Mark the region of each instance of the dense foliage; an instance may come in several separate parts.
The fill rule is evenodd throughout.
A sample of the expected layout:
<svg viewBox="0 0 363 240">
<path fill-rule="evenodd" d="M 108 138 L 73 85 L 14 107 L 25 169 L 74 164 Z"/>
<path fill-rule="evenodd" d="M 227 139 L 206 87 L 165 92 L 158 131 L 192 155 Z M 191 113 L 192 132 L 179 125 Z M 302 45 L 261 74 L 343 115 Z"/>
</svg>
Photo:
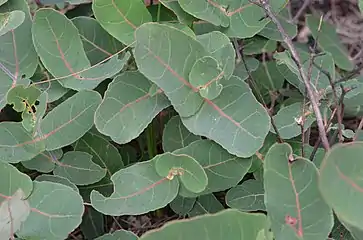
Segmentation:
<svg viewBox="0 0 363 240">
<path fill-rule="evenodd" d="M 0 148 L 0 239 L 48 240 L 85 239 L 111 240 L 115 239 L 142 240 L 178 239 L 245 240 L 290 240 L 363 239 L 363 163 L 362 123 L 354 130 L 344 123 L 346 118 L 361 119 L 363 115 L 363 80 L 332 25 L 319 16 L 307 15 L 305 21 L 314 41 L 309 45 L 292 41 L 299 31 L 297 25 L 291 19 L 286 0 L 165 0 L 149 5 L 140 0 L 46 0 L 40 1 L 0 0 Z M 173 220 L 153 230 L 137 233 L 121 229 L 119 221 L 126 216 L 168 217 L 171 211 L 186 220 Z"/>
</svg>

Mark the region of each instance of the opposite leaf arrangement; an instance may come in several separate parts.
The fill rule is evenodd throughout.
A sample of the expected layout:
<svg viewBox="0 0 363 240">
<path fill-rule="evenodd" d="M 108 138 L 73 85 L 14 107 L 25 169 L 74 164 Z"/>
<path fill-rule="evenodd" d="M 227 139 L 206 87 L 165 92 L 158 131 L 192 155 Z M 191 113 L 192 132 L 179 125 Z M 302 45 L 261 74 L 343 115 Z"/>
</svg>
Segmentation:
<svg viewBox="0 0 363 240">
<path fill-rule="evenodd" d="M 343 231 L 346 239 L 363 239 L 363 211 L 360 205 L 363 200 L 363 145 L 361 133 L 347 128 L 342 121 L 344 116 L 362 118 L 363 82 L 339 39 L 333 26 L 318 16 L 308 15 L 305 19 L 315 41 L 314 47 L 290 41 L 297 35 L 297 25 L 292 22 L 286 0 L 255 1 L 239 0 L 162 0 L 157 4 L 147 6 L 142 0 L 40 1 L 57 5 L 42 7 L 31 5 L 25 0 L 0 0 L 0 106 L 2 110 L 0 128 L 0 239 L 63 240 L 76 233 L 84 239 L 111 240 L 115 239 L 146 240 L 173 239 L 249 240 L 296 239 L 313 240 L 340 239 Z M 170 221 L 160 228 L 137 235 L 130 231 L 109 229 L 109 222 L 124 216 L 168 214 L 168 209 L 187 220 Z M 76 6 L 70 11 L 61 11 L 60 6 Z"/>
</svg>

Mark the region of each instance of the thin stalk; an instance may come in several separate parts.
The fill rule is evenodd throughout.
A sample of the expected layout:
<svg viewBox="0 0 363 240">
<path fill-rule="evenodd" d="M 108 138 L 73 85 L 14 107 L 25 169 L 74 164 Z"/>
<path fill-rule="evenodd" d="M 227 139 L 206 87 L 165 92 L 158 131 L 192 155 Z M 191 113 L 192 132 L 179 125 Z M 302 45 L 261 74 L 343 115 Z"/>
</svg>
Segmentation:
<svg viewBox="0 0 363 240">
<path fill-rule="evenodd" d="M 161 8 L 162 3 L 161 5 L 160 1 L 158 5 L 157 16 L 157 22 L 160 22 Z"/>
</svg>

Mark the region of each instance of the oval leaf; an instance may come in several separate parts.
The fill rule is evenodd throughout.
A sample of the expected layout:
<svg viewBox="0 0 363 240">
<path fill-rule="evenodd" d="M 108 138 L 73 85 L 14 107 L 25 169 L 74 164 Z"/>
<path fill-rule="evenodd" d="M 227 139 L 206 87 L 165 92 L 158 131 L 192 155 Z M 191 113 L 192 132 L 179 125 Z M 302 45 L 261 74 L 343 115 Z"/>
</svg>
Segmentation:
<svg viewBox="0 0 363 240">
<path fill-rule="evenodd" d="M 106 174 L 106 169 L 101 168 L 99 165 L 95 164 L 92 160 L 92 155 L 88 153 L 84 152 L 76 151 L 70 151 L 65 153 L 59 164 L 56 166 L 53 172 L 54 174 L 68 179 L 72 182 L 77 185 L 88 185 L 100 181 Z"/>
<path fill-rule="evenodd" d="M 131 44 L 134 40 L 134 32 L 138 27 L 144 23 L 152 21 L 152 18 L 145 5 L 142 1 L 128 0 L 117 1 L 113 0 L 95 0 L 92 4 L 93 14 L 94 12 L 95 17 L 104 29 L 110 33 L 114 37 L 124 44 Z"/>
<path fill-rule="evenodd" d="M 205 99 L 204 103 L 199 111 L 194 115 L 188 118 L 181 118 L 185 126 L 194 134 L 204 136 L 215 141 L 232 154 L 246 158 L 252 156 L 263 144 L 264 140 L 268 133 L 270 128 L 270 119 L 266 110 L 256 99 L 248 85 L 238 77 L 232 76 L 225 84 L 219 97 L 212 101 Z"/>
<path fill-rule="evenodd" d="M 183 148 L 187 146 L 191 143 L 197 140 L 200 140 L 201 138 L 189 132 L 188 130 L 183 124 L 179 116 L 174 116 L 169 120 L 164 128 L 163 133 L 162 143 L 164 152 L 171 152 L 178 149 Z"/>
<path fill-rule="evenodd" d="M 171 181 L 165 177 L 160 177 L 155 170 L 154 162 L 152 160 L 138 163 L 137 163 L 127 168 L 122 169 L 112 175 L 111 180 L 114 185 L 114 191 L 108 198 L 93 190 L 90 197 L 92 206 L 98 211 L 107 215 L 115 216 L 126 215 L 138 215 L 164 207 L 176 197 L 179 189 L 179 183 L 177 180 Z"/>
<path fill-rule="evenodd" d="M 271 219 L 271 226 L 275 236 L 278 239 L 297 239 L 316 240 L 327 239 L 330 232 L 333 226 L 333 214 L 331 209 L 325 202 L 320 193 L 318 187 L 318 171 L 313 162 L 307 159 L 301 158 L 294 159 L 292 148 L 286 143 L 281 144 L 276 144 L 271 147 L 264 160 L 264 177 L 265 199 L 265 205 Z"/>
<path fill-rule="evenodd" d="M 199 239 L 218 240 L 222 239 L 235 240 L 249 240 L 256 239 L 259 231 L 265 228 L 267 220 L 265 215 L 261 214 L 244 213 L 237 210 L 228 209 L 215 214 L 210 214 L 181 221 L 172 221 L 167 223 L 162 227 L 156 230 L 148 232 L 141 237 L 140 240 L 154 240 L 167 239 L 171 236 L 178 236 L 179 239 Z"/>
<path fill-rule="evenodd" d="M 182 149 L 172 152 L 176 154 L 184 154 L 192 157 L 202 166 L 208 177 L 208 185 L 204 191 L 198 194 L 191 193 L 185 189 L 181 188 L 180 193 L 186 197 L 195 197 L 199 195 L 222 191 L 234 186 L 239 183 L 252 165 L 250 159 L 245 159 L 239 158 L 229 153 L 219 145 L 210 140 L 199 140 L 192 143 L 188 146 Z"/>
<path fill-rule="evenodd" d="M 362 217 L 363 212 L 361 208 L 356 207 L 363 199 L 363 191 L 361 175 L 362 168 L 363 142 L 354 142 L 347 144 L 336 144 L 325 156 L 320 166 L 319 188 L 324 197 L 325 201 L 331 206 L 338 217 L 351 226 L 361 228 L 363 224 Z M 347 204 L 347 199 L 349 199 L 349 204 Z"/>
<path fill-rule="evenodd" d="M 93 118 L 96 109 L 102 100 L 100 94 L 94 91 L 84 90 L 86 91 L 81 91 L 75 94 L 50 111 L 41 122 L 41 133 L 44 134 L 40 137 L 46 139 L 46 148 L 48 151 L 57 149 L 73 143 L 84 135 L 94 125 Z"/>
<path fill-rule="evenodd" d="M 208 183 L 208 179 L 206 174 L 202 167 L 196 160 L 191 157 L 187 155 L 178 155 L 170 153 L 163 153 L 165 154 L 159 155 L 154 158 L 156 171 L 161 176 L 166 177 L 171 180 L 176 176 L 180 179 L 181 183 L 190 191 L 196 193 L 203 191 L 206 187 Z"/>
<path fill-rule="evenodd" d="M 28 200 L 31 208 L 31 212 L 29 216 L 22 226 L 20 230 L 16 233 L 19 238 L 28 239 L 66 239 L 69 233 L 73 231 L 81 222 L 84 211 L 83 202 L 81 196 L 70 187 L 56 183 L 50 182 L 39 182 L 35 181 L 33 191 Z M 53 207 L 55 203 L 57 203 L 57 208 Z"/>
<path fill-rule="evenodd" d="M 136 138 L 140 135 L 159 112 L 171 104 L 159 88 L 153 96 L 149 92 L 152 83 L 139 72 L 127 72 L 118 76 L 109 84 L 103 100 L 95 114 L 95 126 L 101 133 L 111 137 L 113 141 L 122 144 L 127 143 Z"/>
</svg>

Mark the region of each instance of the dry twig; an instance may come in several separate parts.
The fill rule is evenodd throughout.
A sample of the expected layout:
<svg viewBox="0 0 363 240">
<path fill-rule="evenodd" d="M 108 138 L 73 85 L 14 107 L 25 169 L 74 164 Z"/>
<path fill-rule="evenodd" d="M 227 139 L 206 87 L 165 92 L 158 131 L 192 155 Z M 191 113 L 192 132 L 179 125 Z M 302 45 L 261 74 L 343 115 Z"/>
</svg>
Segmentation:
<svg viewBox="0 0 363 240">
<path fill-rule="evenodd" d="M 313 108 L 317 123 L 320 137 L 323 145 L 326 151 L 330 149 L 328 138 L 327 138 L 322 117 L 316 96 L 311 87 L 310 82 L 308 78 L 303 69 L 300 57 L 297 52 L 297 51 L 292 42 L 292 39 L 288 35 L 277 18 L 272 10 L 268 0 L 261 0 L 253 1 L 251 0 L 249 1 L 259 6 L 264 10 L 266 14 L 277 27 L 278 30 L 282 36 L 284 41 L 292 54 L 292 58 L 297 66 L 300 75 L 306 87 L 307 93 Z"/>
</svg>

